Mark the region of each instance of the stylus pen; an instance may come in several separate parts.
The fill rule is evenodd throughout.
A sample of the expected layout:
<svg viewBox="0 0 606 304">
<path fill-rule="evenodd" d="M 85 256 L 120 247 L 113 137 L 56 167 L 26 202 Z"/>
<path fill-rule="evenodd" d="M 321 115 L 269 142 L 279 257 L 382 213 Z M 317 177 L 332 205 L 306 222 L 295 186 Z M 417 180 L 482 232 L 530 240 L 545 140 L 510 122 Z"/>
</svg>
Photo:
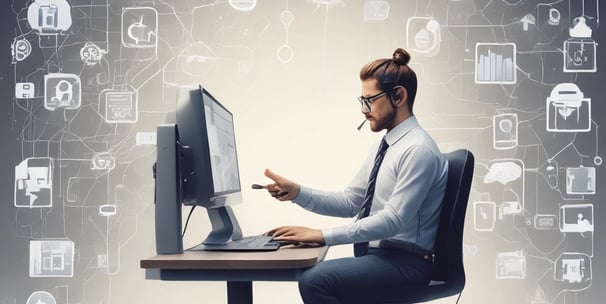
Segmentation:
<svg viewBox="0 0 606 304">
<path fill-rule="evenodd" d="M 265 186 L 258 184 L 252 184 L 252 188 L 255 189 L 266 189 L 266 186 Z M 280 197 L 288 194 L 288 192 L 284 191 L 286 192 L 281 192 L 276 194 L 276 196 Z"/>
</svg>

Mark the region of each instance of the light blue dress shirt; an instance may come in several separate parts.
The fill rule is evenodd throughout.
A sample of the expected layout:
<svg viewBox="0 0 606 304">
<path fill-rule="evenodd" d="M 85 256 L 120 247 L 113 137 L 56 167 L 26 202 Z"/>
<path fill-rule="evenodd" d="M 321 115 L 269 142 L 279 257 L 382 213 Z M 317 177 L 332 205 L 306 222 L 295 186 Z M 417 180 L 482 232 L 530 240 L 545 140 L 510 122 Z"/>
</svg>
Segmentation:
<svg viewBox="0 0 606 304">
<path fill-rule="evenodd" d="M 322 231 L 326 245 L 335 245 L 370 241 L 370 247 L 378 247 L 379 240 L 394 239 L 409 242 L 428 250 L 433 249 L 440 216 L 441 204 L 446 187 L 448 166 L 447 162 L 430 136 L 418 123 L 414 115 L 407 119 L 385 134 L 385 138 L 389 146 L 377 175 L 376 187 L 370 215 L 345 226 L 323 229 Z M 320 214 L 341 217 L 353 217 L 357 215 L 363 203 L 369 177 L 380 142 L 377 142 L 372 148 L 364 164 L 347 188 L 342 192 L 330 192 L 317 190 L 302 186 L 299 195 L 292 201 L 308 210 Z"/>
</svg>

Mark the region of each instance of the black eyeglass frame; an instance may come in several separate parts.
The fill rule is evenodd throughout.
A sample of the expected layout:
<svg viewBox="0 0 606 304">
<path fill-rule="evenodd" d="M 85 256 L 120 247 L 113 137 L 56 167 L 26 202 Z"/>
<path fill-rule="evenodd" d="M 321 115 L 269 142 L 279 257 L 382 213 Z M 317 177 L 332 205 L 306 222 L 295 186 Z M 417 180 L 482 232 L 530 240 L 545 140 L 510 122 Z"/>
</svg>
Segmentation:
<svg viewBox="0 0 606 304">
<path fill-rule="evenodd" d="M 357 97 L 358 101 L 359 101 L 361 106 L 363 106 L 367 109 L 369 114 L 371 111 L 371 106 L 376 100 L 380 98 L 384 95 L 389 93 L 386 91 L 382 91 L 374 95 L 367 97 L 361 96 Z"/>
</svg>

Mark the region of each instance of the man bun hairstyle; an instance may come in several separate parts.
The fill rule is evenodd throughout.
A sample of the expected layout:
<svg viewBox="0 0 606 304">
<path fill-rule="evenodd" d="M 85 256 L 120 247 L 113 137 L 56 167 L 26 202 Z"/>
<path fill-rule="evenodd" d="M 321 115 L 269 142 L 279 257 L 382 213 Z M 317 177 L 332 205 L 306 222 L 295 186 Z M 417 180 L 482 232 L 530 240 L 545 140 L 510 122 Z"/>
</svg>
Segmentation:
<svg viewBox="0 0 606 304">
<path fill-rule="evenodd" d="M 408 96 L 407 101 L 408 108 L 411 114 L 414 112 L 412 111 L 417 89 L 417 80 L 415 72 L 408 66 L 411 56 L 404 48 L 397 48 L 394 52 L 391 59 L 377 59 L 364 65 L 360 71 L 360 80 L 363 81 L 370 79 L 376 79 L 378 84 L 378 89 L 391 94 L 395 86 L 401 86 L 405 88 Z"/>
<path fill-rule="evenodd" d="M 407 65 L 411 58 L 410 54 L 405 50 L 401 48 L 399 48 L 394 51 L 392 58 L 393 61 L 401 65 Z"/>
</svg>

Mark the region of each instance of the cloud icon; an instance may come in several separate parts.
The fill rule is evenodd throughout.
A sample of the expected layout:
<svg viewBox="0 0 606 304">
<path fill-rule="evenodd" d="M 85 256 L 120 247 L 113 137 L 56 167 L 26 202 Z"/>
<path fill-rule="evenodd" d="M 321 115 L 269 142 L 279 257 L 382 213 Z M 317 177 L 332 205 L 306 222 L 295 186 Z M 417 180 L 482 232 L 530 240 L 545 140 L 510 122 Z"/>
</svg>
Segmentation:
<svg viewBox="0 0 606 304">
<path fill-rule="evenodd" d="M 498 182 L 504 185 L 512 181 L 516 180 L 520 178 L 522 173 L 522 167 L 514 162 L 508 161 L 506 162 L 501 162 L 493 163 L 490 167 L 488 174 L 484 178 L 484 183 L 491 183 Z"/>
</svg>

